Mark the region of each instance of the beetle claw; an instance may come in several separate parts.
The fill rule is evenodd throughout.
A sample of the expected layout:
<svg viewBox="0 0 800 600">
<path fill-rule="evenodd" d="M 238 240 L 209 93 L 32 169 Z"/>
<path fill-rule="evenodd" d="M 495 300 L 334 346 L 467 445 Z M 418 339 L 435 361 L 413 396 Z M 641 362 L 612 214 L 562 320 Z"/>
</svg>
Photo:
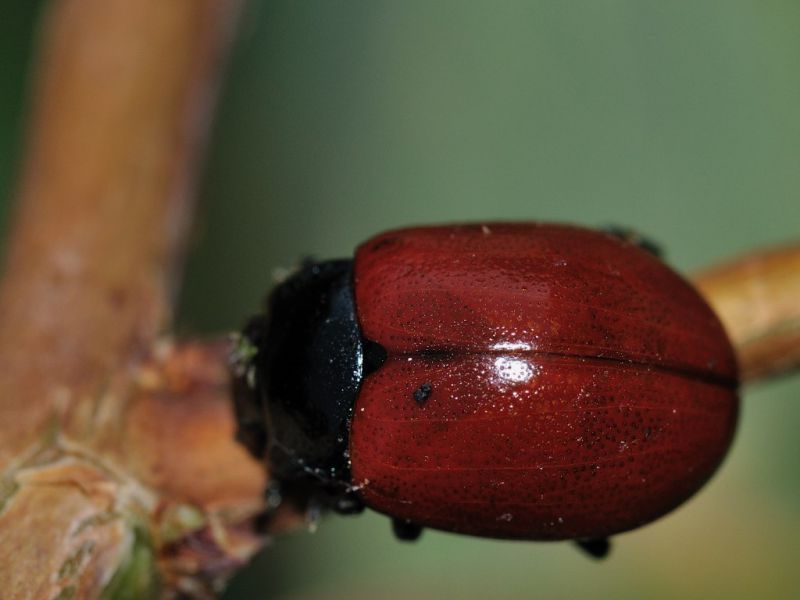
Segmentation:
<svg viewBox="0 0 800 600">
<path fill-rule="evenodd" d="M 589 538 L 585 539 L 578 539 L 574 541 L 583 551 L 593 558 L 598 559 L 606 558 L 610 550 L 610 543 L 608 538 Z"/>
<path fill-rule="evenodd" d="M 406 519 L 396 519 L 392 519 L 392 527 L 394 534 L 399 540 L 408 541 L 416 541 L 421 535 L 423 527 Z"/>
</svg>

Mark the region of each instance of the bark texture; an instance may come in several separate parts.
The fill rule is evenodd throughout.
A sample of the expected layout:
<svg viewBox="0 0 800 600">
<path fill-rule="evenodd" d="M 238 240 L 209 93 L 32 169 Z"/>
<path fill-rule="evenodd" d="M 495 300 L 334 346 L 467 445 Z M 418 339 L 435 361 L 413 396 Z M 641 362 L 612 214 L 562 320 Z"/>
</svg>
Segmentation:
<svg viewBox="0 0 800 600">
<path fill-rule="evenodd" d="M 10 598 L 93 598 L 126 592 L 131 598 L 180 591 L 197 596 L 209 595 L 217 582 L 261 545 L 250 523 L 260 509 L 265 473 L 233 440 L 233 424 L 228 407 L 224 348 L 218 344 L 178 349 L 160 340 L 169 331 L 171 307 L 191 215 L 195 173 L 208 131 L 221 65 L 234 28 L 240 0 L 139 0 L 56 0 L 49 5 L 43 20 L 30 126 L 15 218 L 0 289 L 0 561 L 0 589 Z"/>
</svg>

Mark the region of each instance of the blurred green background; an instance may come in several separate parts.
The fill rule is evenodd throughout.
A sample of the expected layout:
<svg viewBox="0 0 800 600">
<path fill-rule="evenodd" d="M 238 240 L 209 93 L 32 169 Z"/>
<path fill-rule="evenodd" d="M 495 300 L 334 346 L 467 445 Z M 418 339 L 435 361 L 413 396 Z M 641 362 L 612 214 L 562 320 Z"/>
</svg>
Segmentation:
<svg viewBox="0 0 800 600">
<path fill-rule="evenodd" d="M 753 247 L 798 237 L 800 201 L 800 4 L 792 0 L 692 2 L 624 1 L 517 2 L 252 1 L 245 18 L 223 95 L 201 193 L 202 206 L 180 308 L 181 332 L 230 331 L 258 306 L 276 267 L 291 265 L 301 256 L 348 256 L 358 242 L 381 229 L 414 223 L 487 219 L 537 219 L 633 226 L 663 244 L 671 264 L 686 271 Z M 278 540 L 232 583 L 225 598 L 331 599 L 460 598 L 792 598 L 800 587 L 800 435 L 800 378 L 795 376 L 746 389 L 740 428 L 731 455 L 711 483 L 686 505 L 653 525 L 618 537 L 612 556 L 602 564 L 589 560 L 567 544 L 493 542 L 427 531 L 418 544 L 396 543 L 385 518 L 370 514 L 356 518 L 328 517 L 317 532 Z M 0 221 L 6 224 L 25 115 L 25 81 L 38 3 L 7 0 L 0 25 Z"/>
</svg>

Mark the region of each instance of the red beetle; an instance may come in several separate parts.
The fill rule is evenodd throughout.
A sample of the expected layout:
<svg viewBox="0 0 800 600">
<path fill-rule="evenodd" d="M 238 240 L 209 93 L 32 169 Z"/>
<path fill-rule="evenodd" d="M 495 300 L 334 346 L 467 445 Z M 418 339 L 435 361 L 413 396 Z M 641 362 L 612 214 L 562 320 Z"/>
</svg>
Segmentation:
<svg viewBox="0 0 800 600">
<path fill-rule="evenodd" d="M 695 290 L 654 255 L 620 236 L 562 224 L 498 224 L 419 227 L 382 233 L 361 245 L 353 259 L 309 264 L 271 292 L 266 313 L 250 320 L 239 346 L 235 395 L 242 439 L 256 455 L 265 456 L 274 480 L 273 495 L 303 502 L 313 501 L 346 513 L 368 507 L 392 517 L 398 536 L 413 540 L 423 527 L 496 538 L 543 540 L 574 539 L 596 556 L 607 552 L 607 536 L 643 525 L 670 511 L 699 489 L 719 465 L 732 439 L 738 411 L 737 368 L 733 351 L 719 320 Z"/>
</svg>

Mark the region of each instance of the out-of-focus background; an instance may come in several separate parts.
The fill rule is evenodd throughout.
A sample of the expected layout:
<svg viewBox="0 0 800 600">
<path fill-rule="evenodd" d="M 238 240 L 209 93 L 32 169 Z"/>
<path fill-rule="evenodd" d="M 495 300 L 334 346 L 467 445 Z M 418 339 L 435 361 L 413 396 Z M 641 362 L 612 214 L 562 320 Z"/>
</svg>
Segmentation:
<svg viewBox="0 0 800 600">
<path fill-rule="evenodd" d="M 753 247 L 800 237 L 800 4 L 792 0 L 749 1 L 427 1 L 255 0 L 247 11 L 224 90 L 201 193 L 202 208 L 180 305 L 179 326 L 181 333 L 230 331 L 257 308 L 276 267 L 292 265 L 298 258 L 347 256 L 361 240 L 382 229 L 416 223 L 489 219 L 535 219 L 632 226 L 663 244 L 672 265 L 687 271 Z M 396 543 L 384 516 L 327 517 L 314 535 L 302 533 L 278 540 L 231 584 L 226 599 L 565 598 L 791 598 L 800 590 L 800 376 L 745 389 L 741 422 L 733 450 L 717 476 L 691 502 L 653 525 L 618 537 L 609 560 L 592 562 L 568 544 L 485 541 L 428 531 L 417 544 Z M 26 78 L 40 2 L 6 1 L 0 23 L 0 226 L 6 231 L 25 118 Z"/>
</svg>

